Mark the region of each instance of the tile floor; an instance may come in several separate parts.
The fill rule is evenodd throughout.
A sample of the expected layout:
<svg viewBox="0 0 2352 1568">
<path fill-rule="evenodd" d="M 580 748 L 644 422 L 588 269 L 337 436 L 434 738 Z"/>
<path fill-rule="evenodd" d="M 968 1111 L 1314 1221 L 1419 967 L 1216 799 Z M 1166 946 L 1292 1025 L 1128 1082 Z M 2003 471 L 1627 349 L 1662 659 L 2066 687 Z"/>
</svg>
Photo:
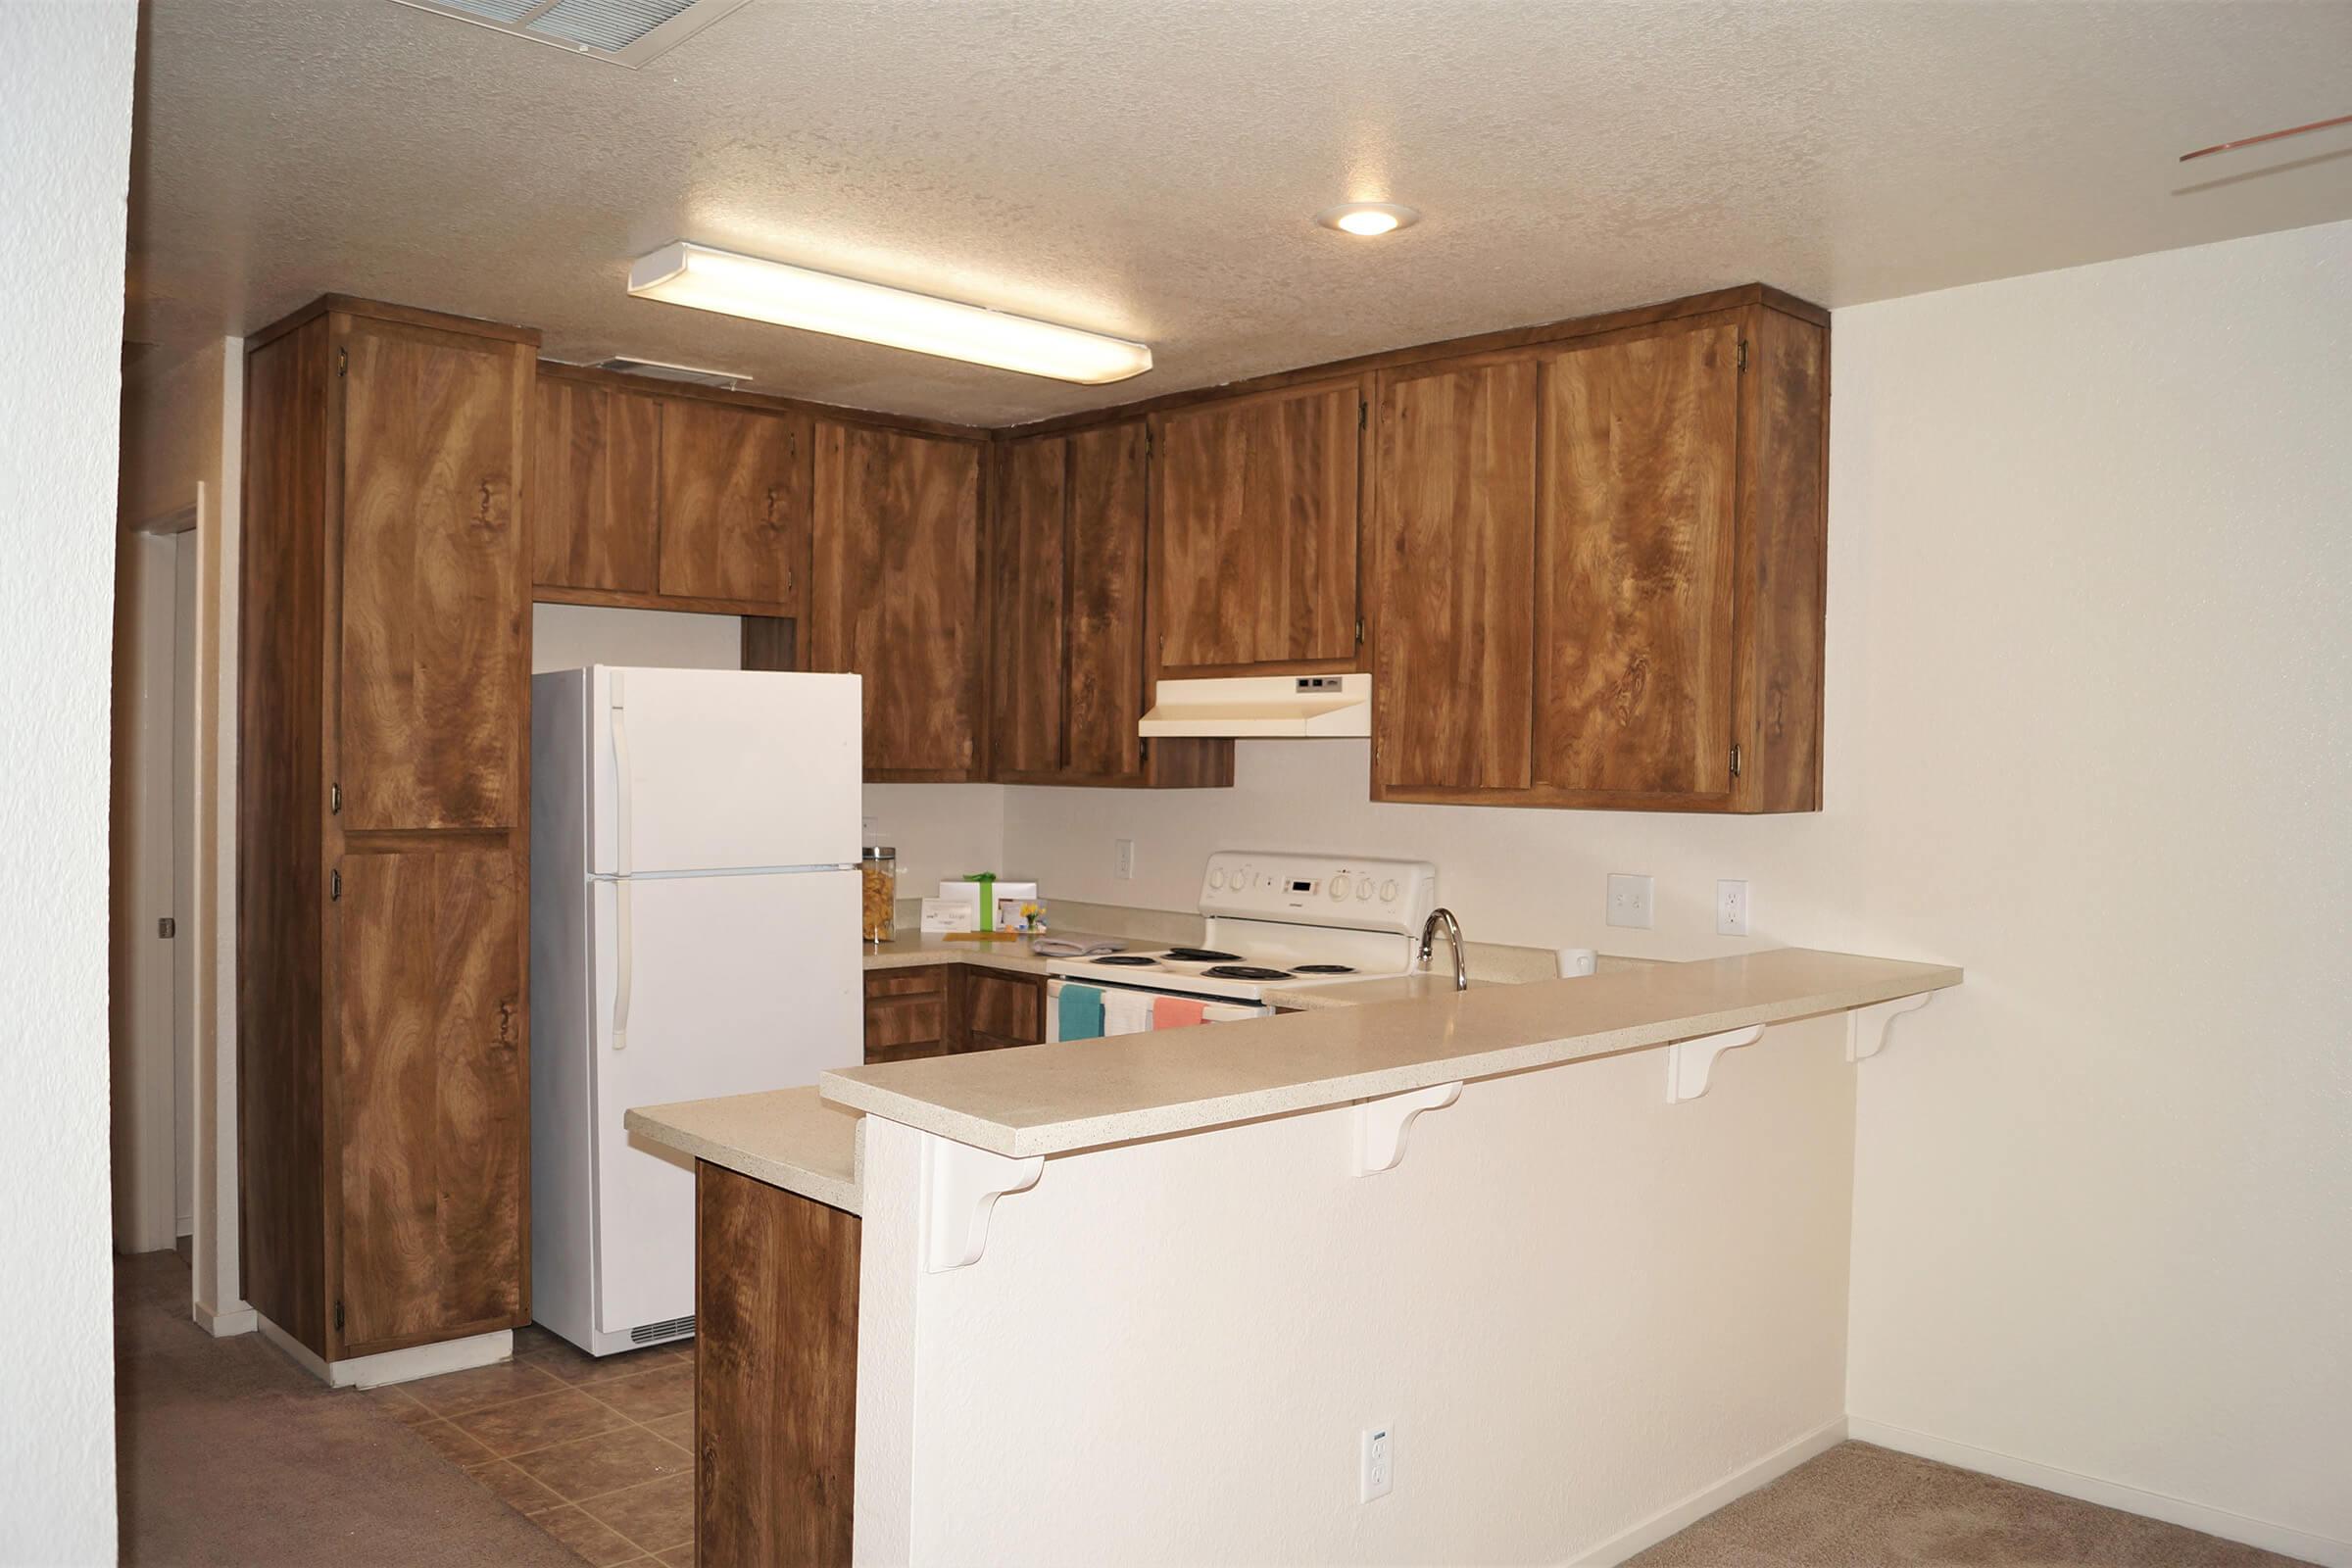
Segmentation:
<svg viewBox="0 0 2352 1568">
<path fill-rule="evenodd" d="M 661 1564 L 675 1568 L 694 1562 L 692 1498 L 693 1342 L 594 1358 L 535 1325 L 515 1333 L 516 1356 L 509 1362 L 373 1390 L 365 1396 L 428 1442 L 435 1449 L 591 1565 Z"/>
</svg>

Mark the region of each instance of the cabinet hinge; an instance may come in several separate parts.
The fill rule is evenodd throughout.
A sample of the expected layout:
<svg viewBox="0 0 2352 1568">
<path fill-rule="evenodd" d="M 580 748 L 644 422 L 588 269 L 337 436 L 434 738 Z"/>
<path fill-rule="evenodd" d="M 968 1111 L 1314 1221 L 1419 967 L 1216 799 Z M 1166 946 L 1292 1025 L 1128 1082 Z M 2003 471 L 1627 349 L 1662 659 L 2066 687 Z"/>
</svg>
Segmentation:
<svg viewBox="0 0 2352 1568">
<path fill-rule="evenodd" d="M 333 1313 L 333 1321 L 335 1330 L 340 1333 L 345 1329 L 345 1308 L 344 1303 L 339 1298 L 334 1304 Z"/>
<path fill-rule="evenodd" d="M 1148 762 L 1150 755 L 1150 738 L 1139 739 L 1138 759 L 1140 763 Z"/>
<path fill-rule="evenodd" d="M 348 348 L 338 347 L 336 373 L 339 378 L 347 375 L 348 369 Z"/>
<path fill-rule="evenodd" d="M 1354 633 L 1354 642 L 1360 646 L 1366 641 L 1366 631 L 1364 619 L 1360 616 L 1355 620 Z"/>
<path fill-rule="evenodd" d="M 328 804 L 330 815 L 339 815 L 342 804 L 342 794 L 339 783 L 330 783 Z"/>
<path fill-rule="evenodd" d="M 339 869 L 330 871 L 329 882 L 329 890 L 330 902 L 339 902 L 342 890 L 342 879 Z"/>
<path fill-rule="evenodd" d="M 1738 342 L 1737 359 L 1737 368 L 1740 373 L 1745 371 L 1748 362 L 1748 342 L 1743 338 Z"/>
<path fill-rule="evenodd" d="M 168 940 L 175 938 L 176 930 L 175 918 L 172 916 L 159 917 L 158 924 L 158 938 Z"/>
<path fill-rule="evenodd" d="M 1730 752 L 1730 776 L 1736 779 L 1740 776 L 1741 766 L 1741 748 L 1738 745 L 1734 745 Z"/>
<path fill-rule="evenodd" d="M 1359 431 L 1368 428 L 1368 403 L 1359 399 Z"/>
</svg>

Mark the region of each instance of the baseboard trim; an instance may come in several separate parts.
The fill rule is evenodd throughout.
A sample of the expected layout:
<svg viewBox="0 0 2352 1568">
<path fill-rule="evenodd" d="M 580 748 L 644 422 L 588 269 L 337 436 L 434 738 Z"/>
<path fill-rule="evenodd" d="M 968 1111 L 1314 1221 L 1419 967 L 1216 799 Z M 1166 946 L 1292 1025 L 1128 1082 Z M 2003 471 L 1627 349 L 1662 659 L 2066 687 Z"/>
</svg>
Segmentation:
<svg viewBox="0 0 2352 1568">
<path fill-rule="evenodd" d="M 192 1303 L 192 1317 L 195 1322 L 215 1338 L 234 1337 L 257 1332 L 259 1312 L 249 1304 L 241 1303 L 231 1307 L 217 1309 L 199 1300 Z"/>
<path fill-rule="evenodd" d="M 257 1313 L 257 1328 L 262 1337 L 318 1379 L 335 1388 L 353 1387 L 367 1389 L 488 1365 L 513 1357 L 513 1332 L 504 1330 L 412 1348 L 327 1362 L 270 1319 Z"/>
<path fill-rule="evenodd" d="M 1845 1426 L 1851 1439 L 2183 1527 L 2332 1568 L 2352 1568 L 2352 1542 L 2332 1539 L 2180 1498 L 2100 1479 L 1873 1420 L 1850 1416 Z"/>
<path fill-rule="evenodd" d="M 1569 1561 L 1563 1568 L 1611 1568 L 1837 1446 L 1847 1438 L 1847 1421 L 1841 1416 L 1742 1467 L 1725 1479 L 1690 1495 Z"/>
</svg>

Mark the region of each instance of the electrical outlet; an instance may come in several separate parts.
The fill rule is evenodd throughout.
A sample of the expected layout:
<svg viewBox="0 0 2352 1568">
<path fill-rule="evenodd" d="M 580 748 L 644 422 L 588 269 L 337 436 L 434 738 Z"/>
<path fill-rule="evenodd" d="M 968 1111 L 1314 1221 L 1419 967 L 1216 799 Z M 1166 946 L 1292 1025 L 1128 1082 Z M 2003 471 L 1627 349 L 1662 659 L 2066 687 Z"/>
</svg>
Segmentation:
<svg viewBox="0 0 2352 1568">
<path fill-rule="evenodd" d="M 1120 881 L 1133 881 L 1135 874 L 1136 845 L 1133 839 L 1122 838 L 1115 841 L 1114 879 Z"/>
<path fill-rule="evenodd" d="M 1648 875 L 1616 873 L 1608 876 L 1607 889 L 1606 923 L 1611 926 L 1644 929 L 1653 928 L 1654 878 Z"/>
<path fill-rule="evenodd" d="M 1744 880 L 1719 880 L 1716 906 L 1716 930 L 1721 935 L 1743 936 L 1749 934 L 1749 909 L 1747 884 Z"/>
<path fill-rule="evenodd" d="M 1365 1428 L 1360 1435 L 1359 1502 L 1366 1502 L 1390 1494 L 1393 1488 L 1394 1446 L 1394 1427 Z"/>
</svg>

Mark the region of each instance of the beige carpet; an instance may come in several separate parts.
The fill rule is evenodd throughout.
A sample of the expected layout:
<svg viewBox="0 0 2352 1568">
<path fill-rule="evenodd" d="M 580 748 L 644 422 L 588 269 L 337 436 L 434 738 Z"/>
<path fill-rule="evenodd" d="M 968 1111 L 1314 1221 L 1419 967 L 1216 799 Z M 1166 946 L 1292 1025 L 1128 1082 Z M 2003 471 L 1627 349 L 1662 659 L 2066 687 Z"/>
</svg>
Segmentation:
<svg viewBox="0 0 2352 1568">
<path fill-rule="evenodd" d="M 189 1321 L 189 1269 L 174 1251 L 117 1259 L 117 1413 L 122 1562 L 126 1564 L 361 1568 L 365 1565 L 499 1564 L 579 1568 L 578 1558 L 357 1393 L 327 1390 L 254 1335 L 215 1341 Z"/>
<path fill-rule="evenodd" d="M 1862 1444 L 1847 1442 L 1631 1560 L 1628 1568 L 2294 1568 L 2296 1560 L 2167 1524 Z"/>
</svg>

